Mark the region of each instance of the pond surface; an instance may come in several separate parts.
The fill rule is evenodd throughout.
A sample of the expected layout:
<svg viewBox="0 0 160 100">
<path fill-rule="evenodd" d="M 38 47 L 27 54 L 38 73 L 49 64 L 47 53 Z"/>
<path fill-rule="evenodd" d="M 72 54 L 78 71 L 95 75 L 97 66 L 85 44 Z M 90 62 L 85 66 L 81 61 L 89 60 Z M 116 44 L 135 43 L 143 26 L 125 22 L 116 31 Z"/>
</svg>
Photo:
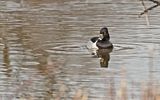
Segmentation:
<svg viewBox="0 0 160 100">
<path fill-rule="evenodd" d="M 37 100 L 72 100 L 77 93 L 81 93 L 88 97 L 88 100 L 118 100 L 120 90 L 124 83 L 127 88 L 127 93 L 129 100 L 140 100 L 140 96 L 142 91 L 143 85 L 147 85 L 149 83 L 156 87 L 160 85 L 160 66 L 159 62 L 160 56 L 160 18 L 159 20 L 160 12 L 160 8 L 158 7 L 151 11 L 149 14 L 150 27 L 146 25 L 145 15 L 139 18 L 138 15 L 143 11 L 143 7 L 140 1 L 136 0 L 72 0 L 0 0 L 0 96 L 1 100 L 18 100 L 22 98 Z M 99 59 L 92 57 L 86 48 L 86 44 L 90 38 L 99 34 L 99 29 L 106 25 L 109 29 L 111 40 L 114 45 L 114 49 L 110 55 L 109 68 L 101 68 L 100 66 Z M 148 8 L 153 4 L 149 2 L 146 2 Z"/>
</svg>

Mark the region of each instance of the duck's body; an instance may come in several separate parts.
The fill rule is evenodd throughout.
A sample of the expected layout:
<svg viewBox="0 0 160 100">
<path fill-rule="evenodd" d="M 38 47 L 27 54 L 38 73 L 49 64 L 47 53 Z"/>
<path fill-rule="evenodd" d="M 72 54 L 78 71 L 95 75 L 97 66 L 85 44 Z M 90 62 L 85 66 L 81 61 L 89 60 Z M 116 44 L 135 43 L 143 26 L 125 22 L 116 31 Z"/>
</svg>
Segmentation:
<svg viewBox="0 0 160 100">
<path fill-rule="evenodd" d="M 96 44 L 96 45 L 98 48 L 99 49 L 106 49 L 113 48 L 113 46 L 111 42 L 109 41 L 98 40 Z"/>
<path fill-rule="evenodd" d="M 108 34 L 108 29 L 105 27 L 103 27 L 100 31 L 100 33 L 101 37 L 92 37 L 89 42 L 88 41 L 87 47 L 91 53 L 91 54 L 96 55 L 97 55 L 97 50 L 100 49 L 112 49 L 113 47 L 112 43 L 108 40 L 110 40 L 109 32 Z"/>
</svg>

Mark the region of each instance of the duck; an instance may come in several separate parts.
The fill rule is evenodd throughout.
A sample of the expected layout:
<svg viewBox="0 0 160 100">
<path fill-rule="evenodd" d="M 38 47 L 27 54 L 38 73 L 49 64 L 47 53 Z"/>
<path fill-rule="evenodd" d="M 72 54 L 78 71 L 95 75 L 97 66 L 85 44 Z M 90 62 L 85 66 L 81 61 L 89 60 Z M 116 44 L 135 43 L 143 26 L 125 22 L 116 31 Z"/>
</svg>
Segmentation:
<svg viewBox="0 0 160 100">
<path fill-rule="evenodd" d="M 113 45 L 110 41 L 110 36 L 108 30 L 108 28 L 107 27 L 103 27 L 100 31 L 100 33 L 101 39 L 98 39 L 96 43 L 96 45 L 98 48 L 99 49 L 108 49 L 113 48 Z"/>
<path fill-rule="evenodd" d="M 87 44 L 87 48 L 89 51 L 89 53 L 90 51 L 92 55 L 97 56 L 97 50 L 102 49 L 112 49 L 113 47 L 112 43 L 110 41 L 110 36 L 108 30 L 108 28 L 106 27 L 104 27 L 100 29 L 100 35 L 95 37 L 92 37 Z"/>
</svg>

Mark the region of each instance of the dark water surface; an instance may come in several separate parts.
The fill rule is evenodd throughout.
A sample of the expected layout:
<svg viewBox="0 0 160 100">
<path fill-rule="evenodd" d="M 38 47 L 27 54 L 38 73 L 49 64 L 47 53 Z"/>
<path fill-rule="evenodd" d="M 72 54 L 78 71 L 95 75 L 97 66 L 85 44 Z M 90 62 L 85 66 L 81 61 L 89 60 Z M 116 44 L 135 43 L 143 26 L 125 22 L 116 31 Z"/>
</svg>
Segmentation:
<svg viewBox="0 0 160 100">
<path fill-rule="evenodd" d="M 120 90 L 122 80 L 125 80 L 127 87 L 128 98 L 134 100 L 140 100 L 140 96 L 142 88 L 142 84 L 146 84 L 150 81 L 152 85 L 159 86 L 160 84 L 160 40 L 160 8 L 156 8 L 149 13 L 149 20 L 151 25 L 147 27 L 145 17 L 138 18 L 138 14 L 143 11 L 143 7 L 140 1 L 136 0 L 57 0 L 0 0 L 0 100 L 18 100 L 22 98 L 37 100 L 56 100 L 55 97 L 65 97 L 57 100 L 71 100 L 75 94 L 79 89 L 82 90 L 85 95 L 88 95 L 88 100 L 117 100 Z M 96 36 L 99 32 L 100 28 L 104 26 L 108 26 L 111 37 L 111 40 L 114 45 L 114 49 L 110 56 L 111 56 L 108 69 L 100 67 L 98 58 L 94 58 L 90 55 L 85 46 L 91 36 Z M 148 2 L 148 6 L 153 4 Z"/>
</svg>

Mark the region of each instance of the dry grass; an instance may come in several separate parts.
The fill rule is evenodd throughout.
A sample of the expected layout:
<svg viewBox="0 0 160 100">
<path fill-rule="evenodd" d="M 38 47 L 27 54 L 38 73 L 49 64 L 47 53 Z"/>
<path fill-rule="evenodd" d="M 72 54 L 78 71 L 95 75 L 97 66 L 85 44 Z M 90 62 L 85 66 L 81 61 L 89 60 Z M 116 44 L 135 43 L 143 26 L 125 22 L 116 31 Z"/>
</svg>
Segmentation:
<svg viewBox="0 0 160 100">
<path fill-rule="evenodd" d="M 88 93 L 87 93 L 83 90 L 79 89 L 76 93 L 74 97 L 73 96 L 73 100 L 88 100 Z"/>
<path fill-rule="evenodd" d="M 139 97 L 140 99 L 138 100 L 160 100 L 160 88 L 157 86 L 153 86 L 153 85 L 149 83 L 145 85 L 143 83 L 142 88 L 140 92 L 140 97 Z M 129 92 L 131 92 L 126 90 L 128 90 L 128 86 L 126 80 L 121 80 L 120 87 L 119 89 L 115 90 L 115 88 L 111 87 L 110 86 L 110 91 L 109 89 L 110 93 L 109 96 L 112 98 L 106 100 L 129 100 Z M 72 99 L 73 100 L 89 100 L 88 97 L 89 94 L 83 89 L 78 89 L 76 93 L 75 91 L 75 94 Z M 53 100 L 64 100 L 61 98 L 63 98 L 66 93 L 67 95 L 67 88 L 64 84 L 62 87 L 61 86 L 59 92 L 56 97 L 57 98 L 50 99 Z M 68 98 L 64 99 L 67 100 L 67 99 Z M 115 94 L 113 93 L 116 92 Z M 30 100 L 32 100 L 31 98 Z M 134 98 L 133 100 L 135 100 Z"/>
<path fill-rule="evenodd" d="M 160 100 L 160 90 L 158 86 L 153 86 L 153 85 L 149 83 L 148 85 L 144 86 L 143 86 L 142 90 L 143 88 L 141 95 L 141 100 Z"/>
<path fill-rule="evenodd" d="M 122 79 L 120 83 L 119 89 L 115 89 L 115 88 L 111 82 L 112 85 L 109 86 L 109 92 L 106 94 L 111 97 L 110 98 L 111 99 L 108 99 L 108 96 L 107 99 L 108 100 L 131 100 L 129 97 L 130 95 L 130 97 L 132 96 L 128 93 L 130 92 L 134 92 L 132 91 L 128 91 L 129 89 L 127 82 L 125 79 Z M 155 85 L 153 85 L 153 82 L 149 82 L 147 83 L 142 83 L 142 86 L 140 86 L 141 88 L 139 92 L 140 93 L 138 98 L 139 98 L 138 100 L 160 100 L 160 87 Z M 84 89 L 78 89 L 75 93 L 75 95 L 73 95 L 72 100 L 90 100 L 88 99 L 89 93 Z M 59 93 L 55 96 L 57 97 L 50 100 L 62 100 L 64 99 L 64 95 L 66 95 L 68 90 L 67 91 L 67 86 L 63 85 L 62 85 L 59 90 Z M 138 99 L 133 98 L 131 99 L 136 100 Z M 67 98 L 64 100 L 68 100 Z"/>
</svg>

